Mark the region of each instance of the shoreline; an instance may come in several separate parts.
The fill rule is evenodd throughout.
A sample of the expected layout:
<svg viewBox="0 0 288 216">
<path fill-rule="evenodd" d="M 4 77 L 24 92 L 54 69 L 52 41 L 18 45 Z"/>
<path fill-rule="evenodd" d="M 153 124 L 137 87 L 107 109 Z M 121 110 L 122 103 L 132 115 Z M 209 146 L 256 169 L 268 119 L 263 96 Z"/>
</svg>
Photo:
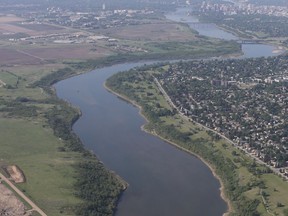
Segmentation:
<svg viewBox="0 0 288 216">
<path fill-rule="evenodd" d="M 204 163 L 211 171 L 214 177 L 219 181 L 220 185 L 219 192 L 220 190 L 220 196 L 225 203 L 227 204 L 227 208 L 226 212 L 223 213 L 223 216 L 227 216 L 234 211 L 233 210 L 233 209 L 231 201 L 226 197 L 224 184 L 221 178 L 218 176 L 214 167 L 206 161 L 199 155 L 185 148 L 180 146 L 174 142 L 173 142 L 162 137 L 156 133 L 154 132 L 149 131 L 144 128 L 147 123 L 149 123 L 149 120 L 143 115 L 142 110 L 143 110 L 141 106 L 134 101 L 114 91 L 107 86 L 105 81 L 103 85 L 106 90 L 111 93 L 130 104 L 139 109 L 139 115 L 143 117 L 145 119 L 146 123 L 141 126 L 141 130 L 142 130 L 147 133 L 157 137 L 161 139 L 166 142 L 166 143 L 171 145 L 196 157 Z"/>
</svg>

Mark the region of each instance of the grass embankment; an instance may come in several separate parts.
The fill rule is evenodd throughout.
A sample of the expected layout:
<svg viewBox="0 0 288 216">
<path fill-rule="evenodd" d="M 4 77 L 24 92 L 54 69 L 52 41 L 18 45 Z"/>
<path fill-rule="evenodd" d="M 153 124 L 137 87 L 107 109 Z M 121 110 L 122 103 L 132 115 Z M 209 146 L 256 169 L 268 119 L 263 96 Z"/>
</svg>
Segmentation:
<svg viewBox="0 0 288 216">
<path fill-rule="evenodd" d="M 261 165 L 257 164 L 240 150 L 234 147 L 218 136 L 210 132 L 205 131 L 194 123 L 185 119 L 169 106 L 154 82 L 151 74 L 158 73 L 166 67 L 157 67 L 150 69 L 139 69 L 117 74 L 107 80 L 106 85 L 112 90 L 135 102 L 142 107 L 142 114 L 150 121 L 145 127 L 146 130 L 163 138 L 199 156 L 207 162 L 221 180 L 224 187 L 225 196 L 229 199 L 231 207 L 230 215 L 271 215 L 271 213 L 275 215 L 287 215 L 288 202 L 287 198 L 288 184 L 279 177 L 274 174 L 267 168 Z"/>
</svg>

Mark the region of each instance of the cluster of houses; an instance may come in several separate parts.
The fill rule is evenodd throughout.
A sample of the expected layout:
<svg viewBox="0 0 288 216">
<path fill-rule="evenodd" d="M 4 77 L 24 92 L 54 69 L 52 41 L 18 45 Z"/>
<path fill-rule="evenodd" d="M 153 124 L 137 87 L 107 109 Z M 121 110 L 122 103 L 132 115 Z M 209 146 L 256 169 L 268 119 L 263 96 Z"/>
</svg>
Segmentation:
<svg viewBox="0 0 288 216">
<path fill-rule="evenodd" d="M 288 84 L 286 80 L 288 72 L 285 68 L 287 67 L 287 56 L 280 56 L 278 60 L 277 69 L 273 70 L 275 59 L 245 60 L 235 63 L 238 60 L 228 61 L 224 61 L 190 62 L 178 64 L 171 64 L 168 70 L 157 78 L 177 108 L 184 114 L 188 116 L 197 122 L 215 131 L 231 140 L 235 145 L 254 157 L 262 161 L 271 167 L 275 168 L 287 175 L 288 161 L 288 127 L 287 123 L 288 105 Z M 258 65 L 261 65 L 268 70 L 257 70 Z M 233 67 L 237 64 L 242 65 L 242 67 Z M 246 72 L 241 74 L 244 69 Z M 243 65 L 249 65 L 247 68 Z"/>
<path fill-rule="evenodd" d="M 15 42 L 19 42 L 23 44 L 32 43 L 43 44 L 47 43 L 68 44 L 80 44 L 87 43 L 91 44 L 100 43 L 108 46 L 112 49 L 118 52 L 149 52 L 141 47 L 120 44 L 117 39 L 108 34 L 103 33 L 103 30 L 131 25 L 136 25 L 140 23 L 142 24 L 146 20 L 148 15 L 153 15 L 154 11 L 149 9 L 137 10 L 124 9 L 112 10 L 106 10 L 105 6 L 104 4 L 102 10 L 91 12 L 83 12 L 71 11 L 67 9 L 62 9 L 58 7 L 53 7 L 47 8 L 46 12 L 35 12 L 27 13 L 22 15 L 27 21 L 17 24 L 21 27 L 25 28 L 28 26 L 49 26 L 49 31 L 39 31 L 39 34 L 27 35 L 14 37 L 12 34 L 8 41 Z M 73 27 L 69 29 L 60 27 L 58 26 L 69 27 Z"/>
<path fill-rule="evenodd" d="M 221 12 L 225 15 L 249 14 L 257 14 L 270 15 L 282 17 L 288 17 L 288 7 L 286 6 L 282 6 L 262 5 L 257 5 L 246 2 L 237 3 L 233 4 L 226 2 L 228 3 L 214 3 L 206 1 L 204 1 L 199 9 L 204 12 L 208 11 L 212 11 Z"/>
<path fill-rule="evenodd" d="M 131 10 L 127 9 L 111 10 L 106 10 L 104 6 L 102 10 L 91 12 L 76 12 L 53 7 L 47 9 L 47 13 L 45 14 L 38 15 L 34 13 L 30 15 L 29 19 L 34 19 L 34 18 L 47 21 L 58 25 L 76 28 L 84 30 L 93 30 L 112 28 L 129 25 L 133 25 L 138 24 L 134 17 L 142 17 L 144 18 L 154 13 L 154 11 L 146 9 L 142 10 Z"/>
</svg>

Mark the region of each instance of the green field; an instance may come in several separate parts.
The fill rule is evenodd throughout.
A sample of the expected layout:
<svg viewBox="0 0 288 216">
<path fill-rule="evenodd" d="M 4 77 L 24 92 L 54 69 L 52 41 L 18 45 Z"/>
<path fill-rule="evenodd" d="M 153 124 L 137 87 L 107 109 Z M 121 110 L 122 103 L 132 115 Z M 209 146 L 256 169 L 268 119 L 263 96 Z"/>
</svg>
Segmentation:
<svg viewBox="0 0 288 216">
<path fill-rule="evenodd" d="M 9 119 L 1 118 L 0 121 L 0 132 L 1 142 L 0 146 L 1 150 L 0 155 L 2 165 L 6 165 L 17 164 L 23 171 L 27 179 L 26 183 L 19 184 L 19 186 L 26 194 L 29 197 L 49 215 L 63 215 L 60 212 L 64 206 L 70 206 L 81 203 L 81 201 L 73 196 L 73 188 L 75 173 L 73 166 L 80 158 L 80 153 L 63 152 L 59 152 L 58 148 L 64 145 L 63 143 L 55 137 L 50 129 L 44 129 L 41 122 L 32 122 L 24 120 Z"/>
<path fill-rule="evenodd" d="M 17 81 L 18 83 L 19 78 L 18 76 L 8 71 L 2 71 L 4 70 L 0 71 L 0 80 L 6 84 L 7 85 L 11 86 L 12 87 L 16 87 L 17 85 Z"/>
</svg>

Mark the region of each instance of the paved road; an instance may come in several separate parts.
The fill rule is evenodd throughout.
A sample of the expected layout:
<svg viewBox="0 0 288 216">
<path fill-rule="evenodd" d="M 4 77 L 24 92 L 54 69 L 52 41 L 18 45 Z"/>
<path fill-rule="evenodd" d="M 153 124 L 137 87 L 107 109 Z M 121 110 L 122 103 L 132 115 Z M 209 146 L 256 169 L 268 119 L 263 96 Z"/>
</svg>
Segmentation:
<svg viewBox="0 0 288 216">
<path fill-rule="evenodd" d="M 8 179 L 1 173 L 0 174 L 0 178 L 8 184 L 14 191 L 30 205 L 34 211 L 36 211 L 42 216 L 48 216 L 33 202 L 21 191 Z"/>
</svg>

